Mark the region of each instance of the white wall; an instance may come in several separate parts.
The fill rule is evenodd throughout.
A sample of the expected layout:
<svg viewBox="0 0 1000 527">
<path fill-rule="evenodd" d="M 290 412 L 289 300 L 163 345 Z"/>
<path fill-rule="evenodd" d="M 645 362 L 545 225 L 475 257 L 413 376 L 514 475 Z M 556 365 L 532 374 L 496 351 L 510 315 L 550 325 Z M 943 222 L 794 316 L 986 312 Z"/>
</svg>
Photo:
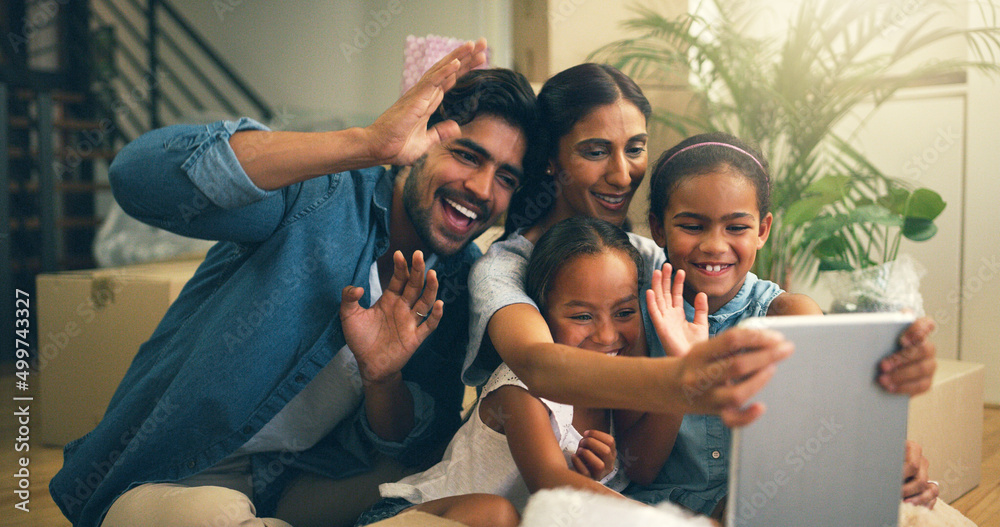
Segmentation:
<svg viewBox="0 0 1000 527">
<path fill-rule="evenodd" d="M 277 109 L 283 109 L 296 118 L 299 123 L 343 117 L 349 125 L 366 124 L 398 98 L 403 64 L 403 47 L 406 36 L 434 34 L 472 40 L 484 35 L 493 49 L 493 65 L 510 66 L 509 1 L 476 1 L 366 0 L 359 2 L 320 0 L 297 0 L 293 2 L 270 2 L 262 0 L 228 0 L 212 2 L 201 0 L 174 0 L 174 4 L 234 68 Z"/>
<path fill-rule="evenodd" d="M 1000 149 L 996 140 L 1000 135 L 1000 83 L 972 70 L 965 84 L 903 90 L 874 114 L 868 115 L 870 107 L 861 106 L 839 129 L 845 134 L 867 118 L 863 126 L 858 129 L 853 141 L 883 172 L 938 191 L 948 205 L 936 222 L 940 230 L 934 238 L 924 243 L 903 242 L 900 250 L 914 256 L 928 271 L 921 284 L 925 310 L 939 325 L 934 337 L 939 357 L 986 364 L 985 401 L 1000 405 L 1000 359 L 997 324 L 1000 301 L 1000 224 L 996 211 L 1000 187 Z M 971 26 L 983 26 L 979 11 L 957 1 L 955 16 L 934 21 L 944 27 L 965 24 L 966 16 Z M 921 19 L 920 3 L 913 3 L 913 9 L 899 14 L 898 25 L 887 27 L 885 45 Z M 966 58 L 967 50 L 961 42 L 951 41 L 940 44 L 920 58 Z M 802 289 L 826 306 L 830 297 L 829 292 L 820 287 Z"/>
<path fill-rule="evenodd" d="M 227 0 L 220 2 L 206 2 L 202 0 L 174 0 L 174 5 L 237 71 L 273 106 L 296 115 L 352 115 L 363 111 L 357 102 L 364 99 L 366 70 L 362 62 L 345 60 L 338 44 L 351 38 L 353 30 L 361 26 L 365 15 L 364 6 L 353 2 L 311 0 L 290 2 L 272 2 L 257 0 Z"/>
<path fill-rule="evenodd" d="M 1000 322 L 1000 233 L 1000 220 L 998 214 L 1000 193 L 1000 84 L 996 79 L 989 79 L 979 72 L 970 72 L 967 88 L 968 98 L 966 158 L 965 162 L 966 192 L 964 223 L 965 235 L 963 241 L 962 288 L 950 294 L 961 304 L 961 359 L 986 364 L 985 400 L 1000 405 Z M 979 12 L 970 12 L 973 25 L 982 23 L 976 19 Z"/>
<path fill-rule="evenodd" d="M 415 0 L 409 2 L 401 1 L 403 12 L 399 21 L 388 24 L 358 60 L 363 61 L 366 69 L 366 95 L 364 104 L 374 116 L 389 106 L 400 96 L 400 88 L 404 58 L 403 51 L 407 35 L 424 36 L 431 34 L 466 40 L 474 40 L 485 36 L 490 47 L 490 65 L 500 67 L 511 67 L 509 1 L 469 0 L 437 0 L 432 2 Z M 384 8 L 387 0 L 366 0 L 365 5 L 365 24 L 372 19 L 371 12 Z"/>
</svg>

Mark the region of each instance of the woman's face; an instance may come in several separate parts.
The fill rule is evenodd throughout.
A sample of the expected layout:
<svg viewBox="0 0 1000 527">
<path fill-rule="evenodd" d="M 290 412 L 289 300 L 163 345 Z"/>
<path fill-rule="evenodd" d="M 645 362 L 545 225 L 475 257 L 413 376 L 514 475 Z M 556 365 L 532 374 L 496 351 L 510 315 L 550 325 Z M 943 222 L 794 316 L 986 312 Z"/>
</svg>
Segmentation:
<svg viewBox="0 0 1000 527">
<path fill-rule="evenodd" d="M 625 220 L 630 202 L 645 173 L 647 165 L 647 146 L 646 120 L 638 108 L 628 100 L 620 99 L 613 103 L 596 108 L 576 123 L 572 129 L 559 140 L 557 156 L 548 163 L 560 188 L 554 209 L 554 222 L 580 215 L 598 218 L 620 226 Z"/>
</svg>

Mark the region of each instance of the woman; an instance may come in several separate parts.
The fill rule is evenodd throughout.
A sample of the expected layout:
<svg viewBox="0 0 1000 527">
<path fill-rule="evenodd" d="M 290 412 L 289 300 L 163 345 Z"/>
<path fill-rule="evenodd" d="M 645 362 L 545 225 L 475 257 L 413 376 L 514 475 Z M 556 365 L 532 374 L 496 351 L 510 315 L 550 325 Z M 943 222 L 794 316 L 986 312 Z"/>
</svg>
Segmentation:
<svg viewBox="0 0 1000 527">
<path fill-rule="evenodd" d="M 555 343 L 542 315 L 523 289 L 524 272 L 534 243 L 552 225 L 574 215 L 594 216 L 622 226 L 631 200 L 646 171 L 647 120 L 651 112 L 648 101 L 634 82 L 612 66 L 583 63 L 553 76 L 540 90 L 538 104 L 549 126 L 544 176 L 533 178 L 516 193 L 509 208 L 506 239 L 494 244 L 470 272 L 470 343 L 462 377 L 469 385 L 480 385 L 502 360 L 537 396 L 563 403 L 598 408 L 617 408 L 672 414 L 697 413 L 719 414 L 728 426 L 744 426 L 764 412 L 758 404 L 742 406 L 773 374 L 775 363 L 791 353 L 791 345 L 778 335 L 734 329 L 719 337 L 691 345 L 681 334 L 672 352 L 683 356 L 665 358 L 628 358 L 589 353 Z M 895 393 L 917 394 L 929 388 L 935 351 L 925 326 L 913 328 L 900 341 L 906 344 L 893 356 L 884 387 Z M 646 261 L 640 277 L 642 289 L 647 289 L 652 272 L 664 263 L 664 253 L 649 239 L 629 234 Z M 664 354 L 656 338 L 648 338 L 651 357 Z"/>
<path fill-rule="evenodd" d="M 623 358 L 581 353 L 572 347 L 555 344 L 544 319 L 523 289 L 523 275 L 534 244 L 549 227 L 576 214 L 600 218 L 616 225 L 624 224 L 631 200 L 647 169 L 647 121 L 652 109 L 639 87 L 628 77 L 611 66 L 588 63 L 572 67 L 548 79 L 539 94 L 539 107 L 548 125 L 547 158 L 515 196 L 509 208 L 506 239 L 494 244 L 470 272 L 470 344 L 462 375 L 467 384 L 480 385 L 502 360 L 539 396 L 568 404 L 681 413 L 692 411 L 725 414 L 732 424 L 745 424 L 761 412 L 756 406 L 740 410 L 739 406 L 769 378 L 771 371 L 767 366 L 790 353 L 789 345 L 778 337 L 755 334 L 754 351 L 738 357 L 743 373 L 753 373 L 743 382 L 725 386 L 725 379 L 697 386 L 698 373 L 729 352 L 724 345 L 715 344 L 677 360 Z M 664 262 L 663 252 L 650 240 L 630 233 L 630 237 L 645 260 L 645 269 L 640 270 L 641 289 L 647 290 L 652 271 Z M 654 337 L 648 343 L 659 345 Z"/>
</svg>

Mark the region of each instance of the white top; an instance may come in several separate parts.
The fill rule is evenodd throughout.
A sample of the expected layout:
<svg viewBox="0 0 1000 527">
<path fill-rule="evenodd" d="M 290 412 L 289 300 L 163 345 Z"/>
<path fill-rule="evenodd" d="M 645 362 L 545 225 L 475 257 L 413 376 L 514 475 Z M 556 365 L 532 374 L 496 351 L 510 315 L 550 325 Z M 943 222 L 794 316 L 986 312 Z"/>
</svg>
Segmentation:
<svg viewBox="0 0 1000 527">
<path fill-rule="evenodd" d="M 382 498 L 398 497 L 417 504 L 441 498 L 472 493 L 488 493 L 506 497 L 520 512 L 524 509 L 530 494 L 511 455 L 505 435 L 494 430 L 483 422 L 479 414 L 479 405 L 484 397 L 501 386 L 512 385 L 527 388 L 506 365 L 502 364 L 490 377 L 471 416 L 458 431 L 448 446 L 442 461 L 425 471 L 407 477 L 395 483 L 382 484 L 379 488 Z M 549 410 L 551 427 L 570 467 L 570 457 L 576 452 L 582 436 L 572 425 L 573 406 L 540 399 Z M 616 464 L 615 469 L 601 483 L 616 491 L 622 490 L 629 483 L 623 471 L 619 471 Z"/>
</svg>

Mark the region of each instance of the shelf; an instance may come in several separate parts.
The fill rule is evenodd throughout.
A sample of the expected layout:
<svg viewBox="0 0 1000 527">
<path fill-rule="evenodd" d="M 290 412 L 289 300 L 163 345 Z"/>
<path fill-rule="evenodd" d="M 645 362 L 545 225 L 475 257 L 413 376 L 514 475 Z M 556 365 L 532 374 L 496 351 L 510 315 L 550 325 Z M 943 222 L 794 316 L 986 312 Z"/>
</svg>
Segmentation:
<svg viewBox="0 0 1000 527">
<path fill-rule="evenodd" d="M 50 92 L 54 102 L 70 104 L 82 104 L 87 102 L 87 96 L 82 93 L 57 90 Z M 32 90 L 23 88 L 15 90 L 14 95 L 17 99 L 24 101 L 32 101 L 37 97 L 37 93 Z"/>
<path fill-rule="evenodd" d="M 37 274 L 41 272 L 41 260 L 37 257 L 30 257 L 28 258 L 15 258 L 11 263 L 11 271 L 13 274 L 20 273 L 26 273 Z M 77 255 L 59 259 L 59 268 L 62 270 L 87 269 L 95 267 L 95 262 L 92 256 Z"/>
<path fill-rule="evenodd" d="M 58 118 L 53 120 L 53 127 L 57 129 L 73 131 L 98 130 L 102 128 L 102 121 Z M 19 116 L 13 116 L 9 118 L 10 128 L 23 129 L 31 128 L 32 120 L 27 117 Z"/>
</svg>

